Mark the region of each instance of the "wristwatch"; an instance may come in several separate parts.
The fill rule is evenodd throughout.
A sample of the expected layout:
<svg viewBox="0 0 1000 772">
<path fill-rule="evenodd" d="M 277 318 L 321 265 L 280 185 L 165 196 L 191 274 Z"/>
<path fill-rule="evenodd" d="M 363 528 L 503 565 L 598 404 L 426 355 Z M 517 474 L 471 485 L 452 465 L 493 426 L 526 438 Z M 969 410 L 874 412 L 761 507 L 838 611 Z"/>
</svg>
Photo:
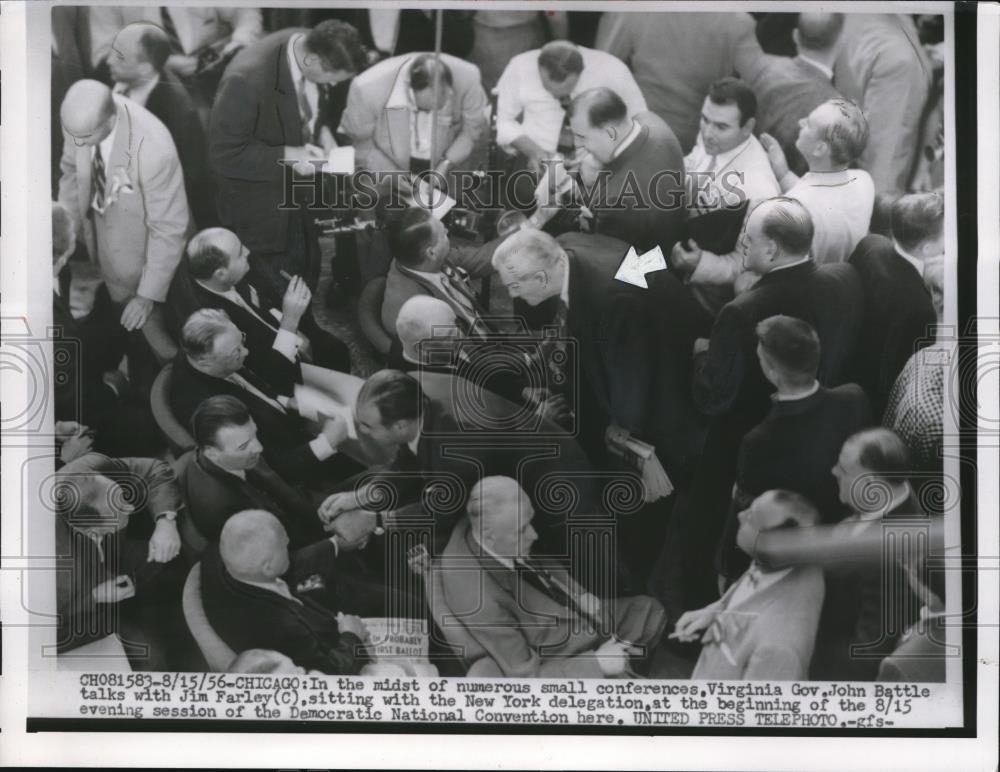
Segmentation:
<svg viewBox="0 0 1000 772">
<path fill-rule="evenodd" d="M 379 536 L 383 535 L 385 532 L 383 514 L 380 510 L 375 513 L 376 523 L 373 533 L 374 535 Z"/>
<path fill-rule="evenodd" d="M 177 516 L 177 512 L 173 511 L 166 511 L 160 513 L 156 515 L 154 519 L 157 524 L 162 520 L 166 520 L 172 523 L 176 522 Z"/>
</svg>

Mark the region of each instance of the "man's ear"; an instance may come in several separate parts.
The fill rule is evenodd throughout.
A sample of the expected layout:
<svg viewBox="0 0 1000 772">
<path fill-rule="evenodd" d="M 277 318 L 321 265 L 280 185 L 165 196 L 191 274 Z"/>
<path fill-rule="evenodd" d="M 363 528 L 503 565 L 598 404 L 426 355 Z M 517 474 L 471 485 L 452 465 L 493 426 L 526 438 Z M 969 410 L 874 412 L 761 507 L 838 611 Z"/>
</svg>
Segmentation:
<svg viewBox="0 0 1000 772">
<path fill-rule="evenodd" d="M 618 133 L 616 127 L 610 124 L 605 130 L 611 141 L 617 141 L 618 137 Z"/>
<path fill-rule="evenodd" d="M 213 272 L 212 276 L 213 280 L 222 282 L 226 280 L 227 277 L 228 263 L 227 266 L 218 268 Z"/>
<path fill-rule="evenodd" d="M 753 134 L 756 127 L 756 118 L 749 118 L 742 128 L 745 132 L 745 136 L 749 136 Z"/>
</svg>

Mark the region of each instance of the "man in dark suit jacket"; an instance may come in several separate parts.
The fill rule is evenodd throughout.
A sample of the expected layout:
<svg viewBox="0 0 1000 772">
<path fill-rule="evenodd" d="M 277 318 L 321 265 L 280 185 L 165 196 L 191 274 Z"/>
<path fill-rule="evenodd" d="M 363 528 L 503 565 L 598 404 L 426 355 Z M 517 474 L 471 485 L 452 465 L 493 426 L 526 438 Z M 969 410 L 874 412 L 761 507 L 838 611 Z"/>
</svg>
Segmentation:
<svg viewBox="0 0 1000 772">
<path fill-rule="evenodd" d="M 614 278 L 630 244 L 608 236 L 567 233 L 557 238 L 531 228 L 512 235 L 497 248 L 492 261 L 516 306 L 553 308 L 551 317 L 542 322 L 560 328 L 559 337 L 575 346 L 575 360 L 547 373 L 546 385 L 569 394 L 567 401 L 578 405 L 581 440 L 597 461 L 603 458 L 605 432 L 612 424 L 653 445 L 667 472 L 675 473 L 700 450 L 702 425 L 690 401 L 688 365 L 690 348 L 698 334 L 708 329 L 708 319 L 682 286 L 669 272 L 649 273 L 647 291 Z M 559 388 L 562 379 L 571 380 L 578 371 L 580 381 Z"/>
<path fill-rule="evenodd" d="M 268 462 L 287 479 L 298 482 L 329 483 L 356 471 L 357 465 L 336 451 L 347 436 L 347 423 L 342 417 L 326 418 L 318 435 L 311 432 L 290 400 L 293 380 L 277 384 L 271 372 L 265 376 L 244 366 L 248 351 L 242 342 L 243 336 L 224 312 L 216 309 L 204 309 L 193 313 L 183 328 L 181 340 L 182 351 L 174 363 L 170 397 L 171 407 L 177 420 L 187 424 L 200 403 L 209 397 L 225 394 L 238 398 L 246 404 L 261 434 Z"/>
<path fill-rule="evenodd" d="M 874 561 L 848 556 L 825 570 L 827 591 L 821 615 L 816 647 L 809 674 L 809 679 L 837 681 L 875 680 L 881 659 L 893 651 L 901 635 L 916 620 L 921 603 L 912 593 L 905 572 L 896 560 L 902 555 L 890 553 L 892 541 L 885 538 L 882 554 Z M 861 540 L 893 519 L 920 520 L 925 518 L 905 476 L 911 469 L 908 452 L 902 440 L 891 429 L 875 428 L 852 435 L 844 444 L 833 470 L 841 501 L 854 512 L 835 527 L 851 537 Z"/>
<path fill-rule="evenodd" d="M 194 220 L 198 227 L 208 227 L 216 223 L 214 187 L 208 168 L 206 139 L 196 107 L 187 89 L 165 65 L 171 53 L 170 39 L 162 28 L 150 22 L 136 22 L 123 27 L 112 43 L 108 60 L 114 91 L 145 107 L 165 125 L 174 141 L 184 176 L 185 189 Z"/>
<path fill-rule="evenodd" d="M 584 92 L 575 98 L 570 108 L 570 121 L 577 147 L 586 151 L 580 170 L 585 189 L 581 194 L 581 201 L 593 214 L 593 222 L 583 212 L 580 225 L 593 232 L 625 240 L 641 252 L 659 245 L 667 255 L 680 237 L 685 218 L 684 199 L 684 156 L 679 143 L 671 128 L 656 113 L 646 112 L 631 117 L 623 99 L 610 88 L 600 87 Z"/>
<path fill-rule="evenodd" d="M 359 481 L 354 490 L 330 496 L 319 512 L 350 543 L 383 527 L 406 528 L 406 518 L 394 518 L 388 511 L 426 498 L 433 513 L 432 550 L 439 555 L 458 520 L 468 491 L 484 474 L 518 477 L 539 511 L 536 527 L 540 529 L 546 554 L 564 555 L 575 517 L 593 519 L 601 514 L 598 484 L 613 484 L 610 475 L 597 475 L 569 432 L 457 376 L 420 372 L 416 376 L 386 369 L 372 375 L 359 393 L 355 408 L 357 432 L 388 450 L 394 459 L 384 473 L 375 473 Z M 608 564 L 592 566 L 595 578 Z"/>
<path fill-rule="evenodd" d="M 832 83 L 834 65 L 838 52 L 837 42 L 844 23 L 842 14 L 831 13 L 799 13 L 797 27 L 791 32 L 798 54 L 791 57 L 765 54 L 754 62 L 751 72 L 744 76 L 757 97 L 757 134 L 770 134 L 779 142 L 792 171 L 801 176 L 808 171 L 807 163 L 795 146 L 798 137 L 801 119 L 807 116 L 817 107 L 827 101 L 841 96 Z"/>
<path fill-rule="evenodd" d="M 757 325 L 758 357 L 764 376 L 776 389 L 771 410 L 766 419 L 747 434 L 740 447 L 733 498 L 718 557 L 720 573 L 732 582 L 749 566 L 749 556 L 737 547 L 738 515 L 767 490 L 780 489 L 795 492 L 809 500 L 816 509 L 821 523 L 838 522 L 846 513 L 838 497 L 835 482 L 830 472 L 846 438 L 872 424 L 872 415 L 867 397 L 857 384 L 846 384 L 830 389 L 820 385 L 816 378 L 820 352 L 819 338 L 807 322 L 787 316 L 774 316 Z"/>
<path fill-rule="evenodd" d="M 924 262 L 943 255 L 943 198 L 938 192 L 905 195 L 894 203 L 891 210 L 892 240 L 877 234 L 869 235 L 859 243 L 849 260 L 860 275 L 865 297 L 864 314 L 855 374 L 856 380 L 867 391 L 877 415 L 882 413 L 896 378 L 916 350 L 934 342 L 933 326 L 937 319 L 930 292 L 923 279 Z"/>
<path fill-rule="evenodd" d="M 269 283 L 257 281 L 251 276 L 247 249 L 233 232 L 222 228 L 210 228 L 195 235 L 187 245 L 186 255 L 174 277 L 168 296 L 174 327 L 178 332 L 192 312 L 201 308 L 222 309 L 247 336 L 248 366 L 255 371 L 266 373 L 287 371 L 289 362 L 296 366 L 302 362 L 350 373 L 350 352 L 346 345 L 319 326 L 310 310 L 311 292 L 300 278 L 292 277 L 282 296 L 276 295 Z"/>
<path fill-rule="evenodd" d="M 761 421 L 768 411 L 772 388 L 763 375 L 756 354 L 756 325 L 765 318 L 780 314 L 802 319 L 812 326 L 822 343 L 817 377 L 821 385 L 831 387 L 843 382 L 857 339 L 863 300 L 860 282 L 853 268 L 847 265 L 816 266 L 808 256 L 814 231 L 810 214 L 803 205 L 794 199 L 774 198 L 760 204 L 748 214 L 743 240 L 744 268 L 762 276 L 752 288 L 724 306 L 712 328 L 710 339 L 697 339 L 694 345 L 693 399 L 701 411 L 712 417 L 701 461 L 693 479 L 689 498 L 677 507 L 661 557 L 663 570 L 658 595 L 671 613 L 705 604 L 716 597 L 716 577 L 711 558 L 721 536 L 730 502 L 740 444 L 747 431 Z M 669 597 L 683 591 L 691 594 L 683 599 Z"/>
<path fill-rule="evenodd" d="M 367 659 L 364 643 L 368 633 L 359 617 L 335 613 L 332 608 L 348 608 L 350 597 L 338 595 L 331 572 L 337 550 L 328 539 L 289 555 L 288 537 L 278 519 L 263 510 L 246 510 L 231 517 L 222 529 L 220 543 L 207 552 L 202 563 L 201 590 L 205 612 L 210 624 L 225 642 L 237 652 L 258 648 L 278 651 L 291 658 L 299 666 L 329 674 L 357 674 Z"/>
<path fill-rule="evenodd" d="M 490 257 L 498 242 L 493 241 L 474 249 L 452 249 L 447 230 L 426 208 L 411 207 L 389 217 L 386 232 L 390 251 L 393 257 L 387 276 L 381 312 L 382 326 L 392 337 L 396 336 L 396 321 L 401 307 L 410 298 L 417 295 L 430 295 L 446 302 L 453 308 L 462 327 L 473 334 L 484 334 L 491 328 L 481 319 L 484 315 L 469 279 L 491 275 Z"/>
<path fill-rule="evenodd" d="M 57 554 L 71 559 L 71 571 L 57 571 L 57 605 L 60 615 L 58 644 L 63 651 L 117 632 L 134 668 L 146 670 L 176 669 L 177 663 L 169 646 L 172 625 L 181 624 L 179 599 L 187 567 L 179 556 L 181 544 L 176 519 L 183 506 L 173 472 L 166 462 L 144 458 L 113 458 L 91 452 L 65 465 L 58 473 L 54 498 L 57 502 L 56 533 Z"/>
<path fill-rule="evenodd" d="M 209 126 L 209 155 L 218 183 L 218 209 L 221 223 L 234 231 L 260 262 L 253 267 L 280 288 L 279 270 L 304 277 L 313 290 L 320 274 L 318 238 L 306 208 L 291 209 L 280 206 L 287 192 L 286 169 L 280 161 L 295 161 L 296 174 L 306 175 L 308 182 L 317 171 L 308 161 L 325 159 L 337 125 L 328 93 L 329 86 L 348 79 L 363 67 L 364 55 L 357 33 L 350 25 L 332 20 L 321 23 L 311 30 L 289 29 L 278 31 L 243 49 L 227 67 L 215 98 Z"/>
</svg>

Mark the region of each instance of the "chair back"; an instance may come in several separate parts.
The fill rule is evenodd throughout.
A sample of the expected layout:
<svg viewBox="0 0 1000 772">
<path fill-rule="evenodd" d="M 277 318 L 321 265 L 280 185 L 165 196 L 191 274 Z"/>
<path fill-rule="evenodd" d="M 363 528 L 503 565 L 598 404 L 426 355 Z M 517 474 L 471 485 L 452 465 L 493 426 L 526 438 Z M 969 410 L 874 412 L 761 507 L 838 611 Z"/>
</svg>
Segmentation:
<svg viewBox="0 0 1000 772">
<path fill-rule="evenodd" d="M 210 670 L 214 672 L 225 672 L 236 658 L 236 654 L 218 635 L 211 626 L 204 611 L 201 596 L 201 564 L 197 563 L 190 571 L 184 585 L 182 596 L 182 607 L 185 620 Z"/>
<path fill-rule="evenodd" d="M 150 404 L 154 419 L 167 440 L 173 453 L 178 456 L 195 446 L 194 439 L 188 431 L 175 417 L 171 408 L 169 399 L 172 377 L 173 362 L 168 362 L 160 371 L 153 382 L 150 394 Z"/>
</svg>

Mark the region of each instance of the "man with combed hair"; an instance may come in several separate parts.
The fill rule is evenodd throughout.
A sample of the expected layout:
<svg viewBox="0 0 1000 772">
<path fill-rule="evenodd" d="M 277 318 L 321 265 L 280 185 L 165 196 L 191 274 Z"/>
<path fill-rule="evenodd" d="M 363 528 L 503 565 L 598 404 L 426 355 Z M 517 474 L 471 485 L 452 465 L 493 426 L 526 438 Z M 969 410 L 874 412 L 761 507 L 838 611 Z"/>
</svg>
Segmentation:
<svg viewBox="0 0 1000 772">
<path fill-rule="evenodd" d="M 863 297 L 859 279 L 851 266 L 843 264 L 818 266 L 808 256 L 814 230 L 809 212 L 799 201 L 779 197 L 762 203 L 748 213 L 743 239 L 745 268 L 762 277 L 753 287 L 724 306 L 715 321 L 709 338 L 694 341 L 693 396 L 699 410 L 711 417 L 703 454 L 692 480 L 690 496 L 677 504 L 662 555 L 658 595 L 671 612 L 704 604 L 713 598 L 717 585 L 711 558 L 717 547 L 731 499 L 739 448 L 745 434 L 765 417 L 770 407 L 772 386 L 766 380 L 757 357 L 756 324 L 778 313 L 807 321 L 822 342 L 817 377 L 819 383 L 830 388 L 844 382 L 857 341 Z"/>
<path fill-rule="evenodd" d="M 600 87 L 582 92 L 575 97 L 569 108 L 570 126 L 579 151 L 581 175 L 584 185 L 578 196 L 591 212 L 581 215 L 580 225 L 586 230 L 626 240 L 638 250 L 644 251 L 659 246 L 668 251 L 679 237 L 684 217 L 684 160 L 680 146 L 669 126 L 655 114 L 647 111 L 632 115 L 614 88 Z"/>
<path fill-rule="evenodd" d="M 169 284 L 182 254 L 190 220 L 181 167 L 172 138 L 161 122 L 143 107 L 113 95 L 107 86 L 94 80 L 81 80 L 69 88 L 59 114 L 67 138 L 62 155 L 59 200 L 74 217 L 78 238 L 82 240 L 91 259 L 98 264 L 111 298 L 120 310 L 122 327 L 133 333 L 130 348 L 130 366 L 152 370 L 149 351 L 162 363 L 176 354 L 176 346 L 165 329 L 161 304 L 165 301 Z M 133 379 L 143 383 L 144 377 L 133 370 Z M 140 329 L 145 342 L 137 337 Z"/>
<path fill-rule="evenodd" d="M 171 134 L 182 166 L 186 193 L 195 223 L 202 228 L 216 223 L 214 188 L 207 160 L 207 146 L 203 125 L 192 97 L 179 79 L 166 65 L 171 54 L 171 43 L 168 35 L 162 28 L 151 22 L 137 22 L 125 26 L 114 38 L 108 60 L 114 92 L 144 107 L 161 120 Z"/>
<path fill-rule="evenodd" d="M 376 64 L 357 77 L 351 84 L 339 131 L 349 137 L 356 150 L 356 167 L 374 172 L 409 171 L 417 173 L 429 170 L 432 158 L 438 160 L 434 172 L 444 175 L 456 168 L 470 168 L 470 159 L 487 127 L 486 111 L 487 99 L 482 87 L 478 67 L 454 56 L 442 54 L 438 63 L 433 54 L 422 53 L 390 58 Z M 432 117 L 436 113 L 438 124 L 432 133 Z"/>
<path fill-rule="evenodd" d="M 757 132 L 771 135 L 776 139 L 784 152 L 790 167 L 796 174 L 803 174 L 809 169 L 795 145 L 799 132 L 801 118 L 809 114 L 822 103 L 841 96 L 832 84 L 833 68 L 839 49 L 838 43 L 844 23 L 844 15 L 836 13 L 805 12 L 799 13 L 796 28 L 792 30 L 792 37 L 798 53 L 794 58 L 764 54 L 753 73 L 747 75 L 746 80 L 756 95 L 758 104 Z"/>
<path fill-rule="evenodd" d="M 193 311 L 203 308 L 216 308 L 225 311 L 241 330 L 247 333 L 248 364 L 251 369 L 271 375 L 303 362 L 344 372 L 350 372 L 350 353 L 346 345 L 319 326 L 310 310 L 312 294 L 301 277 L 292 277 L 282 295 L 275 294 L 270 283 L 260 281 L 250 273 L 249 251 L 232 231 L 222 228 L 208 228 L 194 235 L 187 245 L 186 256 L 174 277 L 168 298 L 176 325 L 181 327 Z"/>
<path fill-rule="evenodd" d="M 809 675 L 810 679 L 840 681 L 875 680 L 881 659 L 893 650 L 902 632 L 916 620 L 920 603 L 911 595 L 903 568 L 887 555 L 877 562 L 847 557 L 826 569 L 827 595 L 821 616 L 816 650 Z M 896 519 L 924 518 L 908 479 L 913 467 L 906 446 L 893 431 L 879 427 L 858 432 L 847 439 L 832 470 L 841 501 L 854 512 L 837 526 L 846 536 L 862 539 Z"/>
<path fill-rule="evenodd" d="M 760 140 L 767 153 L 784 195 L 803 204 L 810 213 L 814 229 L 811 251 L 812 259 L 819 265 L 844 262 L 868 232 L 874 205 L 874 188 L 869 174 L 862 169 L 850 168 L 866 145 L 869 131 L 865 117 L 856 105 L 839 98 L 824 103 L 800 120 L 796 145 L 810 169 L 801 178 L 789 170 L 783 151 L 773 137 L 762 133 Z M 695 283 L 731 286 L 737 294 L 745 291 L 757 278 L 743 269 L 738 250 L 727 255 L 702 254 L 690 280 Z"/>
<path fill-rule="evenodd" d="M 496 670 L 487 674 L 509 677 L 630 677 L 630 657 L 649 659 L 665 626 L 662 609 L 654 599 L 644 596 L 600 600 L 585 591 L 567 573 L 530 556 L 537 534 L 532 526 L 534 511 L 531 501 L 515 480 L 507 477 L 486 477 L 476 483 L 469 495 L 466 517 L 456 527 L 439 563 L 446 605 L 485 650 Z M 631 664 L 643 667 L 641 660 Z"/>
<path fill-rule="evenodd" d="M 314 292 L 319 279 L 320 263 L 318 236 L 307 202 L 312 190 L 294 200 L 302 206 L 283 206 L 286 194 L 286 170 L 281 161 L 293 162 L 299 189 L 307 188 L 317 170 L 311 162 L 323 160 L 335 143 L 333 136 L 339 116 L 329 87 L 351 78 L 364 67 L 364 52 L 356 29 L 342 22 L 329 19 L 308 30 L 295 28 L 279 30 L 243 49 L 227 67 L 215 98 L 208 130 L 210 160 L 218 182 L 217 204 L 221 225 L 231 229 L 251 251 L 254 271 L 281 293 L 285 286 L 279 271 L 303 277 Z"/>
<path fill-rule="evenodd" d="M 509 152 L 518 154 L 534 174 L 540 170 L 540 163 L 560 152 L 566 157 L 572 157 L 576 145 L 569 123 L 568 109 L 572 100 L 581 93 L 597 87 L 612 88 L 625 104 L 628 119 L 647 111 L 646 103 L 630 71 L 618 58 L 604 52 L 579 46 L 564 40 L 553 40 L 539 49 L 524 52 L 512 58 L 497 83 L 497 143 Z"/>
<path fill-rule="evenodd" d="M 277 518 L 264 510 L 245 510 L 230 517 L 222 529 L 219 545 L 207 551 L 201 564 L 201 593 L 206 615 L 212 627 L 227 644 L 236 651 L 258 648 L 273 650 L 288 656 L 297 666 L 329 674 L 357 674 L 368 658 L 364 646 L 368 631 L 359 617 L 332 610 L 351 607 L 352 597 L 338 595 L 334 582 L 335 547 L 327 539 L 290 555 L 288 535 Z"/>
<path fill-rule="evenodd" d="M 685 642 L 702 641 L 702 650 L 691 678 L 708 680 L 805 680 L 812 657 L 824 594 L 823 570 L 814 566 L 769 570 L 754 562 L 720 599 L 699 610 L 687 612 L 678 619 L 673 636 Z M 797 493 L 781 490 L 770 490 L 757 497 L 750 506 L 739 514 L 738 546 L 749 556 L 754 555 L 756 535 L 777 529 L 811 527 L 818 522 L 818 513 L 809 501 Z"/>
<path fill-rule="evenodd" d="M 246 404 L 261 434 L 268 462 L 287 479 L 298 482 L 327 482 L 339 479 L 356 470 L 356 465 L 337 451 L 348 435 L 346 420 L 341 416 L 323 418 L 320 433 L 314 433 L 298 412 L 297 406 L 291 399 L 293 381 L 274 382 L 265 374 L 255 372 L 244 366 L 248 353 L 243 341 L 244 336 L 223 311 L 215 309 L 203 309 L 192 314 L 183 327 L 181 339 L 182 351 L 174 361 L 170 393 L 170 404 L 176 418 L 183 423 L 188 422 L 201 402 L 210 397 L 221 394 L 236 397 Z"/>
<path fill-rule="evenodd" d="M 823 387 L 816 378 L 820 359 L 821 343 L 815 331 L 806 321 L 778 314 L 757 324 L 757 357 L 764 376 L 775 390 L 767 417 L 747 434 L 740 447 L 733 499 L 719 551 L 719 573 L 732 582 L 745 570 L 748 558 L 736 549 L 737 515 L 756 497 L 768 490 L 780 488 L 801 494 L 816 505 L 821 523 L 837 522 L 847 513 L 838 497 L 835 482 L 829 472 L 844 442 L 849 436 L 873 423 L 869 400 L 857 384 L 844 384 L 831 388 Z"/>
<path fill-rule="evenodd" d="M 672 268 L 679 276 L 692 283 L 694 293 L 703 306 L 714 315 L 733 295 L 732 287 L 720 282 L 711 285 L 701 280 L 702 262 L 720 260 L 727 264 L 739 260 L 738 238 L 747 212 L 763 200 L 780 194 L 780 188 L 771 168 L 766 152 L 755 135 L 757 106 L 755 95 L 746 83 L 736 78 L 726 77 L 711 83 L 701 109 L 701 126 L 695 146 L 684 159 L 689 219 L 685 238 L 678 242 L 667 255 Z"/>
<path fill-rule="evenodd" d="M 672 129 L 686 153 L 694 146 L 699 128 L 699 112 L 709 87 L 714 81 L 737 73 L 745 78 L 763 54 L 754 33 L 755 23 L 749 13 L 640 13 L 607 11 L 600 20 L 595 47 L 615 55 L 629 65 L 650 109 L 661 117 Z"/>
<path fill-rule="evenodd" d="M 918 193 L 900 197 L 891 208 L 891 239 L 875 234 L 865 237 L 850 257 L 850 262 L 860 274 L 865 294 L 865 310 L 855 377 L 869 395 L 877 414 L 883 411 L 896 378 L 915 351 L 934 342 L 934 328 L 937 318 L 931 294 L 924 280 L 925 268 L 929 263 L 940 261 L 944 255 L 944 199 L 940 193 Z"/>
</svg>

